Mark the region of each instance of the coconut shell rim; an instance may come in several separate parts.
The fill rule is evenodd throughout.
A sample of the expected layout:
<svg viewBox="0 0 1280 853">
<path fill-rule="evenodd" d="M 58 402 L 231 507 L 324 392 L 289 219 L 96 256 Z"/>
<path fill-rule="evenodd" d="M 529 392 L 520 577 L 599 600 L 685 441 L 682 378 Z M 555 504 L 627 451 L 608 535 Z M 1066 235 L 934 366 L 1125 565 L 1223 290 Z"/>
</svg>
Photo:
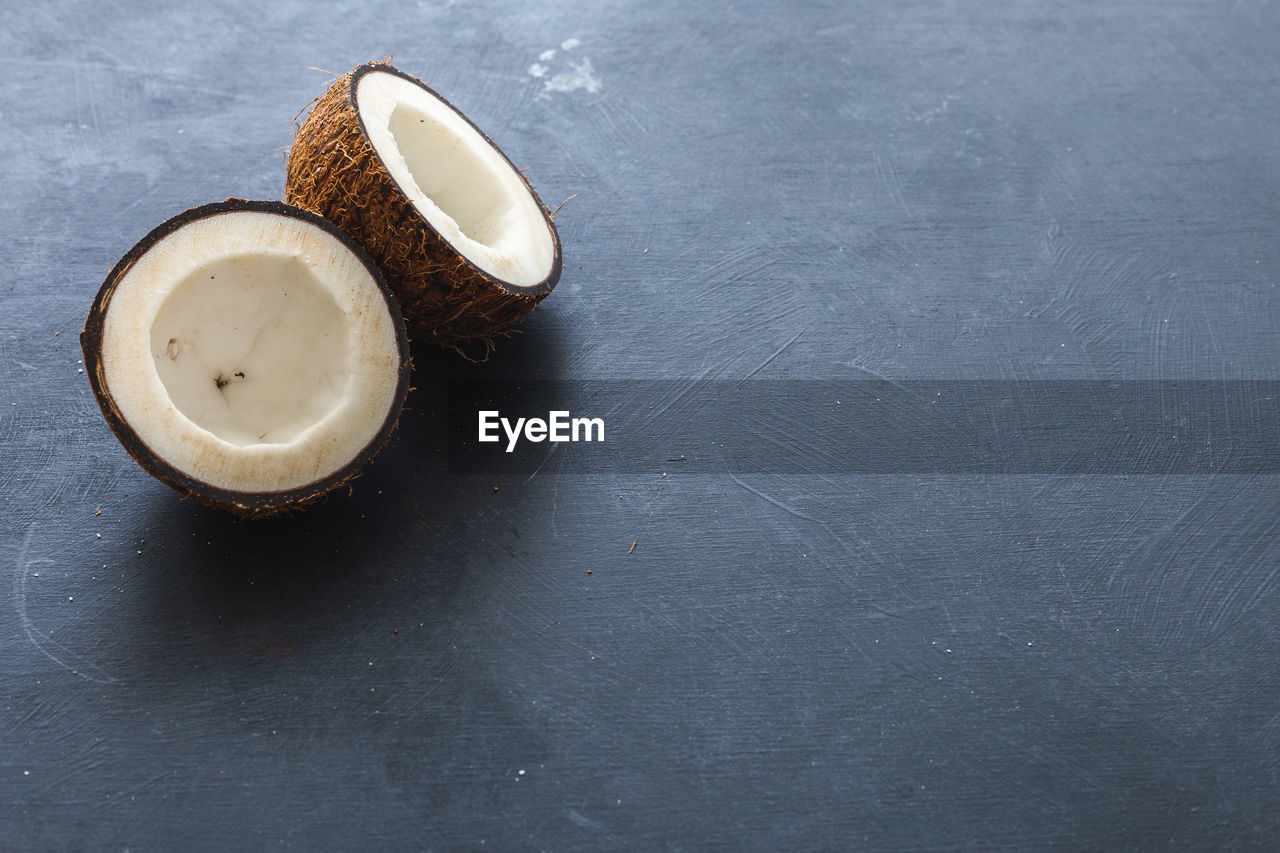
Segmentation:
<svg viewBox="0 0 1280 853">
<path fill-rule="evenodd" d="M 140 239 L 113 267 L 96 294 L 80 338 L 86 373 L 104 418 L 131 457 L 153 476 L 178 491 L 200 501 L 244 515 L 270 515 L 301 506 L 319 498 L 357 476 L 384 447 L 396 427 L 408 393 L 412 360 L 406 326 L 398 301 L 375 262 L 357 242 L 327 219 L 303 208 L 278 201 L 233 198 L 192 207 L 162 222 Z M 393 403 L 377 433 L 361 451 L 330 475 L 292 489 L 258 492 L 241 492 L 213 486 L 181 471 L 149 447 L 119 411 L 106 382 L 102 358 L 102 346 L 106 315 L 118 284 L 140 258 L 164 238 L 193 222 L 232 212 L 262 212 L 302 220 L 337 238 L 362 263 L 377 285 L 392 316 L 400 359 L 399 374 Z"/>
<path fill-rule="evenodd" d="M 551 213 L 523 172 L 517 168 L 500 147 L 464 113 L 443 96 L 421 80 L 384 62 L 372 61 L 358 66 L 350 73 L 348 83 L 348 103 L 355 117 L 359 131 L 368 145 L 373 157 L 399 192 L 408 202 L 421 226 L 451 248 L 474 275 L 514 296 L 533 298 L 542 297 L 552 292 L 557 285 L 563 269 L 561 242 Z M 519 178 L 534 200 L 551 235 L 553 246 L 551 270 L 543 280 L 536 285 L 522 286 L 507 282 L 478 267 L 450 241 L 432 226 L 388 167 L 369 135 L 357 101 L 358 83 L 364 75 L 373 72 L 387 73 L 405 80 L 424 90 L 456 114 L 484 140 Z"/>
</svg>

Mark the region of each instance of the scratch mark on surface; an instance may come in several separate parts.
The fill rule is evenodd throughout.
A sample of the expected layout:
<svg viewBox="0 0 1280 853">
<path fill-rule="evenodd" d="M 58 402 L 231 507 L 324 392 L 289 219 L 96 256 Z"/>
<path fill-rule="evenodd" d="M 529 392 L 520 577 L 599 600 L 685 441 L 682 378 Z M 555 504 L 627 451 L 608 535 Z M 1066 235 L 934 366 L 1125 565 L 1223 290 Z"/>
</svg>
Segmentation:
<svg viewBox="0 0 1280 853">
<path fill-rule="evenodd" d="M 887 618 L 903 622 L 908 621 L 897 613 L 889 610 L 872 601 L 867 601 L 868 606 L 880 615 L 871 618 Z M 918 608 L 910 608 L 913 609 L 920 609 Z"/>
<path fill-rule="evenodd" d="M 552 538 L 558 538 L 558 529 L 557 525 L 558 511 L 558 495 L 562 481 L 563 469 L 563 465 L 559 465 L 555 477 L 552 483 L 551 500 L 552 508 L 550 520 L 550 525 Z"/>
<path fill-rule="evenodd" d="M 450 677 L 458 666 L 461 658 L 461 654 L 452 654 L 437 672 L 433 674 L 434 682 L 408 706 L 408 710 L 413 710 L 421 706 L 433 694 L 449 681 Z M 458 642 L 462 635 L 462 631 L 455 631 L 445 647 L 458 651 Z"/>
<path fill-rule="evenodd" d="M 545 465 L 552 457 L 559 448 L 559 443 L 553 443 L 550 447 L 546 455 L 529 476 L 523 481 L 522 485 L 526 485 L 534 479 Z"/>
<path fill-rule="evenodd" d="M 574 809 L 569 809 L 567 813 L 570 820 L 577 825 L 586 828 L 590 828 L 603 831 L 605 827 L 599 822 L 583 815 Z"/>
<path fill-rule="evenodd" d="M 698 388 L 699 384 L 697 380 L 693 380 L 684 384 L 682 388 L 675 394 L 667 399 L 647 416 L 639 427 L 643 429 L 663 418 L 668 411 L 688 400 Z"/>
<path fill-rule="evenodd" d="M 845 361 L 838 364 L 852 368 L 876 379 L 885 382 L 909 395 L 925 402 L 929 402 L 928 398 L 919 392 L 908 387 L 888 375 L 851 361 Z"/>
<path fill-rule="evenodd" d="M 748 380 L 757 374 L 779 357 L 782 353 L 798 341 L 802 334 L 803 330 L 798 332 L 763 362 L 745 376 L 738 384 L 739 385 Z"/>
<path fill-rule="evenodd" d="M 91 682 L 103 684 L 118 681 L 96 665 L 38 632 L 27 611 L 26 594 L 27 579 L 30 568 L 37 565 L 53 564 L 54 560 L 47 558 L 28 558 L 29 547 L 38 524 L 32 522 L 23 541 L 15 568 L 14 583 L 14 604 L 21 626 L 28 639 L 41 653 L 63 668 Z"/>
<path fill-rule="evenodd" d="M 914 218 L 915 214 L 906 201 L 902 191 L 902 183 L 895 167 L 890 163 L 885 163 L 878 152 L 875 152 L 875 160 L 877 176 L 884 187 L 890 199 L 896 202 L 908 217 Z"/>
<path fill-rule="evenodd" d="M 750 486 L 745 483 L 734 474 L 730 474 L 731 479 L 742 488 L 750 493 L 755 495 L 772 505 L 795 517 L 818 524 L 822 524 L 822 522 L 776 499 L 764 492 Z"/>
</svg>

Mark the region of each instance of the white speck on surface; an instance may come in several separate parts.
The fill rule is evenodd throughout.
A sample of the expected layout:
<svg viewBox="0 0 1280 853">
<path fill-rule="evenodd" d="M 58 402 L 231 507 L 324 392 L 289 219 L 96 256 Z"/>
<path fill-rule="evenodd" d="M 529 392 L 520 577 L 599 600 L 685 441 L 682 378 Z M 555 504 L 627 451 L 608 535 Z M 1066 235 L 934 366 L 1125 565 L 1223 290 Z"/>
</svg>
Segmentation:
<svg viewBox="0 0 1280 853">
<path fill-rule="evenodd" d="M 523 776 L 527 773 L 526 772 L 523 768 L 518 771 L 518 775 Z"/>
<path fill-rule="evenodd" d="M 544 82 L 544 90 L 548 92 L 570 92 L 582 89 L 594 94 L 602 89 L 602 81 L 596 76 L 590 58 L 584 57 L 581 61 L 573 65 L 570 71 L 557 74 Z"/>
<path fill-rule="evenodd" d="M 561 49 L 566 51 L 574 49 L 581 44 L 580 40 L 576 38 L 569 38 L 561 43 Z"/>
<path fill-rule="evenodd" d="M 544 77 L 548 70 L 546 66 L 539 63 L 533 63 L 528 70 L 528 74 L 536 78 L 540 78 Z"/>
<path fill-rule="evenodd" d="M 548 49 L 539 54 L 539 61 L 544 62 L 548 62 L 555 58 L 557 51 L 554 49 Z"/>
</svg>

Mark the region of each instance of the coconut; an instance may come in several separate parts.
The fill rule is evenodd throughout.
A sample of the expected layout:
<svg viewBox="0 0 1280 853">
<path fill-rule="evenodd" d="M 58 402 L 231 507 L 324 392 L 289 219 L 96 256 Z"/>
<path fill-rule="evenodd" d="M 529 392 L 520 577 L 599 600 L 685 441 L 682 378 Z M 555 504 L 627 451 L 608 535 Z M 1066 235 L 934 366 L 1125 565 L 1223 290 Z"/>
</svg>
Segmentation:
<svg viewBox="0 0 1280 853">
<path fill-rule="evenodd" d="M 155 228 L 119 261 L 100 288 L 81 336 L 86 369 L 105 418 L 129 453 L 153 475 L 188 496 L 243 515 L 263 516 L 308 503 L 352 479 L 388 440 L 407 394 L 410 364 L 407 334 L 397 302 L 372 260 L 346 235 L 317 215 L 282 203 L 230 199 L 188 210 Z"/>
<path fill-rule="evenodd" d="M 561 271 L 560 245 L 552 216 L 528 182 L 495 144 L 450 103 L 419 80 L 384 63 L 368 63 L 337 79 L 317 102 L 297 132 L 287 161 L 286 200 L 328 218 L 358 241 L 379 264 L 398 297 L 413 337 L 451 347 L 480 340 L 488 352 L 494 336 L 507 330 L 553 290 Z"/>
</svg>

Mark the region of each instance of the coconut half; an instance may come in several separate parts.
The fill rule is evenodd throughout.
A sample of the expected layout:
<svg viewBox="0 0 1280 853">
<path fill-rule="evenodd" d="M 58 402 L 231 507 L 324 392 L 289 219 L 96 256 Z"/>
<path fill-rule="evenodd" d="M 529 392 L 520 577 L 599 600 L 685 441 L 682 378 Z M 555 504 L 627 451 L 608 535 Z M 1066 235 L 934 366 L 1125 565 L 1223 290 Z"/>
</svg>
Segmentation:
<svg viewBox="0 0 1280 853">
<path fill-rule="evenodd" d="M 407 337 L 398 305 L 372 260 L 344 234 L 317 215 L 282 203 L 232 199 L 191 209 L 156 227 L 113 268 L 97 295 L 81 338 L 87 372 L 105 418 L 131 455 L 154 476 L 200 501 L 250 516 L 267 515 L 311 501 L 354 477 L 384 444 L 394 428 L 407 392 L 410 362 Z"/>
<path fill-rule="evenodd" d="M 560 243 L 551 215 L 520 171 L 459 111 L 417 79 L 381 62 L 360 66 L 334 82 L 298 130 L 287 164 L 286 200 L 325 216 L 357 240 L 378 262 L 399 299 L 413 336 L 448 346 L 479 340 L 491 347 L 493 336 L 508 329 L 553 290 L 561 271 Z"/>
</svg>

